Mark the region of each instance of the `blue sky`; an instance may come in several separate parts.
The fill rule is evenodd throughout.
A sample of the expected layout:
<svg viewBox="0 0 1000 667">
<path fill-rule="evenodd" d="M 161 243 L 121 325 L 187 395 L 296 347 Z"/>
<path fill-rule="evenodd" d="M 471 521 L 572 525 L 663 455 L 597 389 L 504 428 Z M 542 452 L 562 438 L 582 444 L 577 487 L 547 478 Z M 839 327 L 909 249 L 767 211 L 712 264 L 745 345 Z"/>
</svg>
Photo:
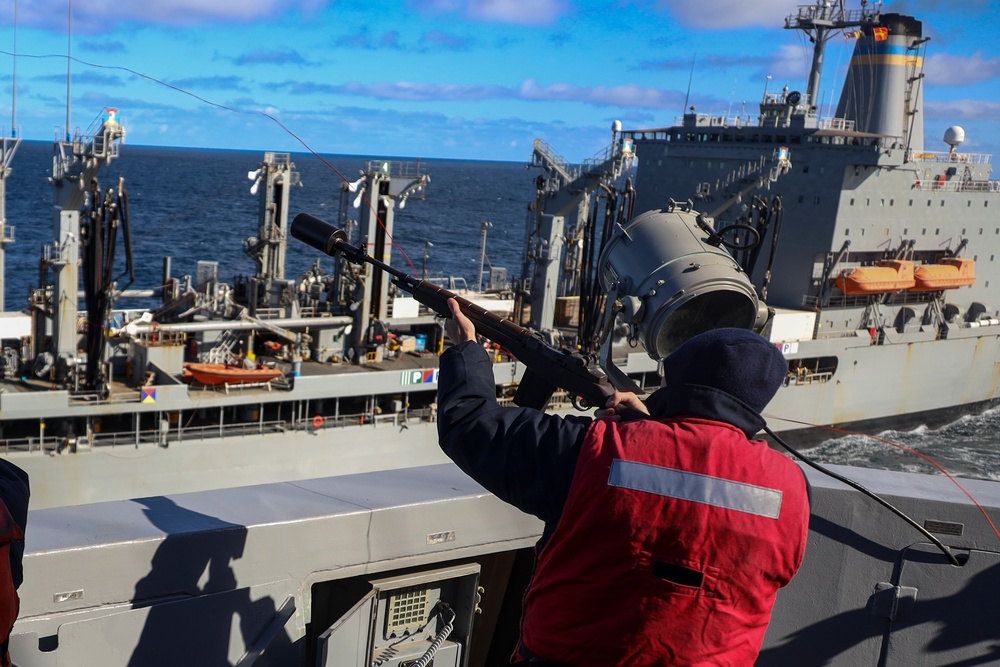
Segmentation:
<svg viewBox="0 0 1000 667">
<path fill-rule="evenodd" d="M 669 126 L 682 111 L 694 58 L 689 104 L 714 114 L 754 113 L 769 74 L 770 89 L 804 89 L 810 47 L 801 34 L 781 27 L 796 3 L 783 0 L 380 0 L 346 2 L 339 0 L 73 0 L 73 36 L 68 39 L 69 0 L 18 0 L 16 33 L 17 125 L 23 138 L 49 140 L 65 131 L 67 50 L 72 52 L 72 127 L 87 128 L 104 106 L 118 106 L 129 144 L 295 151 L 306 149 L 265 112 L 319 153 L 529 161 L 533 139 L 540 138 L 574 162 L 598 153 L 609 141 L 611 121 L 620 118 L 627 129 Z M 931 36 L 926 59 L 925 119 L 928 149 L 945 150 L 939 138 L 950 124 L 966 127 L 968 152 L 1000 152 L 1000 42 L 995 37 L 999 8 L 986 1 L 907 0 L 885 4 L 882 10 L 910 14 L 924 21 L 924 33 Z M 15 40 L 13 0 L 0 0 L 0 124 L 9 128 Z M 852 43 L 837 36 L 830 43 L 823 86 L 824 107 L 838 96 Z"/>
</svg>

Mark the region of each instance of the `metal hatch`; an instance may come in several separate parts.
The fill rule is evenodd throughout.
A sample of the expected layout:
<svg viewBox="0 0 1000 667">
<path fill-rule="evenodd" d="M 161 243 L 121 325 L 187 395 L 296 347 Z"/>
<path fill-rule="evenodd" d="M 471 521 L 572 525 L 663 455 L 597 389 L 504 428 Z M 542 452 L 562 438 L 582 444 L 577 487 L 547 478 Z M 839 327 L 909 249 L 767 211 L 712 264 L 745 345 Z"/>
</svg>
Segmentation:
<svg viewBox="0 0 1000 667">
<path fill-rule="evenodd" d="M 480 566 L 474 563 L 465 565 L 405 574 L 369 582 L 372 587 L 351 609 L 319 636 L 317 648 L 317 667 L 443 667 L 465 667 L 468 661 L 468 651 L 474 614 L 477 607 Z"/>
</svg>

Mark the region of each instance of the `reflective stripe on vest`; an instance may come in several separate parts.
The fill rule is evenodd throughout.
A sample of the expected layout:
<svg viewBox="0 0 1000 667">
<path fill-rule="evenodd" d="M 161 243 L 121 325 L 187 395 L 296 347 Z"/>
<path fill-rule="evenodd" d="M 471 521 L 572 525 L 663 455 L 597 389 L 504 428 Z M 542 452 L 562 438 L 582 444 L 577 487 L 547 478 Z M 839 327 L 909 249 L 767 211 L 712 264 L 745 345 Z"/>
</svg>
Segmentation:
<svg viewBox="0 0 1000 667">
<path fill-rule="evenodd" d="M 670 468 L 620 459 L 613 459 L 608 481 L 608 485 L 689 501 L 774 519 L 779 519 L 782 497 L 782 491 Z"/>
</svg>

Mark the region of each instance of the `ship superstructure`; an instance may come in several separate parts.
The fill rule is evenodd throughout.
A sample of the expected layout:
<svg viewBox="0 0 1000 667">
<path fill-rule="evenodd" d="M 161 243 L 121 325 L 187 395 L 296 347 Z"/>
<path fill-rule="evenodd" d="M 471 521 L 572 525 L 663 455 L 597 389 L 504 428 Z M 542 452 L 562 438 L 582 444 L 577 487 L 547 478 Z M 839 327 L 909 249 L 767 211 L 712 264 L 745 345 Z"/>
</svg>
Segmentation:
<svg viewBox="0 0 1000 667">
<path fill-rule="evenodd" d="M 765 333 L 785 350 L 793 373 L 769 409 L 770 414 L 820 424 L 842 424 L 918 414 L 992 401 L 998 397 L 995 381 L 1000 321 L 993 297 L 1000 280 L 1000 183 L 991 179 L 991 156 L 960 151 L 964 130 L 949 127 L 942 151 L 925 149 L 922 124 L 923 60 L 926 43 L 919 20 L 869 9 L 847 13 L 838 2 L 802 7 L 785 21 L 787 28 L 807 31 L 813 39 L 815 53 L 807 93 L 790 90 L 764 94 L 757 117 L 717 117 L 689 111 L 672 127 L 622 132 L 634 144 L 638 162 L 635 184 L 636 211 L 665 208 L 675 201 L 698 211 L 712 210 L 757 176 L 757 166 L 781 147 L 790 151 L 792 167 L 782 178 L 719 217 L 716 227 L 737 223 L 753 227 L 760 239 L 758 246 L 733 253 L 775 313 Z M 846 29 L 856 44 L 835 117 L 823 117 L 815 99 L 824 39 Z M 957 391 L 930 391 L 931 387 L 954 387 Z"/>
</svg>

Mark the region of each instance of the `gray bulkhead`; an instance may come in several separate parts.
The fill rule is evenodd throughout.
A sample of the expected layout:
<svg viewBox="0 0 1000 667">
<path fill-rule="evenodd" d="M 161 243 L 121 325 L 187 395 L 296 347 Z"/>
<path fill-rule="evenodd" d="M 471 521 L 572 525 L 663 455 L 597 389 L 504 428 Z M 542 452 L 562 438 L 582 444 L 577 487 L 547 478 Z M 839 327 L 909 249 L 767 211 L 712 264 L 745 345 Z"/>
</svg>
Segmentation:
<svg viewBox="0 0 1000 667">
<path fill-rule="evenodd" d="M 12 635 L 11 654 L 20 667 L 173 665 L 181 654 L 188 665 L 408 665 L 444 635 L 438 600 L 457 612 L 455 629 L 442 643 L 434 664 L 450 667 L 502 664 L 513 645 L 524 581 L 515 575 L 542 528 L 539 523 L 493 497 L 450 464 L 34 511 L 30 512 L 21 613 Z M 833 467 L 880 494 L 949 545 L 961 564 L 954 567 L 916 531 L 857 492 L 808 468 L 813 513 L 805 559 L 799 574 L 779 596 L 758 665 L 926 665 L 985 664 L 997 661 L 993 600 L 1000 563 L 1000 539 L 972 501 L 945 477 Z M 964 480 L 971 494 L 992 514 L 1000 505 L 995 483 Z M 393 605 L 408 611 L 407 623 L 390 623 L 384 611 Z"/>
</svg>

